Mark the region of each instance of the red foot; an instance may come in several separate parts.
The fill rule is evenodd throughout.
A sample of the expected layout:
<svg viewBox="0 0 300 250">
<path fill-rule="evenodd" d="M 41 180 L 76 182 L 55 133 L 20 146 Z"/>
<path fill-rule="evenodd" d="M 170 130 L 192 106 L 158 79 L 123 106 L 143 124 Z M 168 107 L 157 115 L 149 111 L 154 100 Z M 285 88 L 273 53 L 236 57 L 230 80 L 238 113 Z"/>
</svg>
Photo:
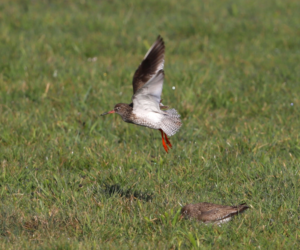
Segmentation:
<svg viewBox="0 0 300 250">
<path fill-rule="evenodd" d="M 161 129 L 158 130 L 161 132 L 161 136 L 162 136 L 162 143 L 165 150 L 168 153 L 169 148 L 168 148 L 167 144 L 169 145 L 170 147 L 172 147 L 171 143 L 169 141 L 166 135 Z M 164 139 L 164 135 L 165 135 L 167 142 L 167 144 L 166 143 Z"/>
<path fill-rule="evenodd" d="M 172 147 L 172 145 L 168 138 L 166 133 L 164 133 L 166 142 L 171 149 Z"/>
</svg>

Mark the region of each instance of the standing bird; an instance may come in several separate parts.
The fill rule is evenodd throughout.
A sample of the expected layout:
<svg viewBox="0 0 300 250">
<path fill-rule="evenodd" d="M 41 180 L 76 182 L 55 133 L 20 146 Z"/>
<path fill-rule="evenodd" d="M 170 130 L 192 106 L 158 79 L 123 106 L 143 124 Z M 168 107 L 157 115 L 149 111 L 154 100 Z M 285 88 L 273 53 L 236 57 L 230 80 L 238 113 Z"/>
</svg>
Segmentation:
<svg viewBox="0 0 300 250">
<path fill-rule="evenodd" d="M 181 215 L 186 217 L 189 218 L 194 218 L 207 224 L 208 223 L 213 223 L 219 225 L 226 222 L 230 221 L 233 216 L 239 214 L 243 212 L 250 207 L 245 204 L 246 203 L 235 206 L 220 205 L 211 203 L 203 202 L 201 203 L 193 204 L 189 204 L 183 207 L 181 211 Z"/>
<path fill-rule="evenodd" d="M 101 115 L 111 114 L 116 113 L 120 115 L 125 122 L 147 127 L 158 130 L 160 131 L 162 138 L 162 143 L 165 150 L 168 154 L 169 147 L 172 147 L 168 137 L 174 135 L 179 130 L 182 125 L 180 118 L 180 116 L 175 109 L 160 110 L 168 108 L 161 103 L 161 95 L 163 86 L 164 74 L 164 60 L 165 46 L 162 38 L 159 35 L 157 39 L 146 54 L 142 62 L 136 71 L 133 77 L 133 90 L 132 103 L 130 104 L 119 103 L 115 105 L 114 109 Z"/>
</svg>

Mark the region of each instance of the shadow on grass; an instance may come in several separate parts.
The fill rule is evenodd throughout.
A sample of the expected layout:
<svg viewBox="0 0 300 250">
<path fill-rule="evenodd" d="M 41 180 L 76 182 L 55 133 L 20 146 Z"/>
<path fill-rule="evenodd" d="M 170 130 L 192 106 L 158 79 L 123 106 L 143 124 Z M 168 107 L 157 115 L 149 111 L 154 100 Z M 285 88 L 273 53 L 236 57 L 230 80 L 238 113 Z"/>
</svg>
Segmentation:
<svg viewBox="0 0 300 250">
<path fill-rule="evenodd" d="M 122 189 L 120 185 L 119 184 L 115 184 L 109 185 L 104 184 L 103 187 L 104 193 L 110 196 L 112 196 L 116 194 L 122 197 L 137 199 L 142 200 L 147 202 L 152 200 L 153 196 L 153 194 L 151 193 L 147 193 L 136 190 L 132 190 L 131 188 L 127 189 Z"/>
</svg>

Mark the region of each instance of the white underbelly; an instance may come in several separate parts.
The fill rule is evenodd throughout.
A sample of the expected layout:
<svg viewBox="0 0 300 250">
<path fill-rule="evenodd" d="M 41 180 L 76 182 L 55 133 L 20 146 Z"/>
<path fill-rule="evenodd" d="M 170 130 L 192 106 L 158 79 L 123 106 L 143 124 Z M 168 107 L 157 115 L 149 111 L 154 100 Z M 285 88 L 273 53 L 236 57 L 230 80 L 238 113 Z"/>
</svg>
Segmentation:
<svg viewBox="0 0 300 250">
<path fill-rule="evenodd" d="M 145 126 L 154 129 L 160 129 L 162 118 L 163 120 L 163 115 L 155 112 L 150 112 L 145 111 L 145 112 L 137 114 L 134 111 L 133 113 L 135 117 L 134 116 L 133 122 L 138 125 L 143 126 Z"/>
</svg>

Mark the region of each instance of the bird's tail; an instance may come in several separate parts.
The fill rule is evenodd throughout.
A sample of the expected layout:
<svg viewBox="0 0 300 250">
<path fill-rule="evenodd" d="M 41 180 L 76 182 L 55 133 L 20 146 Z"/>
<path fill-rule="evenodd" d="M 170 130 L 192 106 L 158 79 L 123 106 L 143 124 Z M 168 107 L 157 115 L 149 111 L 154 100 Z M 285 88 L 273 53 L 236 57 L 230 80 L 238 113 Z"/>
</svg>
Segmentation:
<svg viewBox="0 0 300 250">
<path fill-rule="evenodd" d="M 238 213 L 241 213 L 250 208 L 246 203 L 243 203 L 235 207 L 236 208 Z"/>
<path fill-rule="evenodd" d="M 162 120 L 162 124 L 161 129 L 169 136 L 175 135 L 182 125 L 182 123 L 180 119 L 180 116 L 175 109 L 164 110 L 165 114 L 166 112 L 164 119 Z"/>
</svg>

